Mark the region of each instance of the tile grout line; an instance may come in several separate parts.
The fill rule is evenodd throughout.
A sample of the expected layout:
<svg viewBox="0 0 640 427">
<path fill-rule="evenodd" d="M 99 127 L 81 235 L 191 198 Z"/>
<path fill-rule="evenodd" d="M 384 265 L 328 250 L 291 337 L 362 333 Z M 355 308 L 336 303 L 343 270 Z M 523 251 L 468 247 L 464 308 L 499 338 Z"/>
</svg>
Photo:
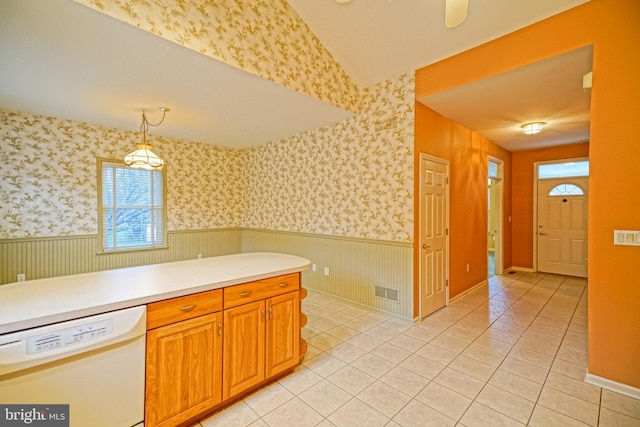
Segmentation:
<svg viewBox="0 0 640 427">
<path fill-rule="evenodd" d="M 547 301 L 538 311 L 535 317 L 529 322 L 527 326 L 522 333 L 518 336 L 518 340 L 512 345 L 509 352 L 495 369 L 491 376 L 485 381 L 482 387 L 467 409 L 464 412 L 460 418 L 460 421 L 468 411 L 471 406 L 486 387 L 495 374 L 500 368 L 506 359 L 513 350 L 524 334 L 529 328 L 535 319 L 546 305 L 553 295 L 552 294 Z M 485 329 L 487 329 L 496 322 L 503 316 L 506 311 L 512 307 L 519 301 L 520 301 L 533 289 L 547 276 L 545 275 L 537 281 L 523 294 L 516 300 L 494 321 Z M 510 418 L 517 422 L 520 422 L 510 416 L 501 412 L 496 410 L 498 412 L 505 416 Z M 521 279 L 518 279 L 512 283 L 512 285 L 518 282 Z M 477 403 L 482 405 L 482 403 L 478 402 Z M 490 408 L 488 408 L 494 410 L 496 409 Z M 529 418 L 532 416 L 530 414 Z M 560 286 L 559 284 L 558 290 Z M 557 292 L 557 288 L 555 292 Z M 534 408 L 535 410 L 535 403 Z"/>
<path fill-rule="evenodd" d="M 584 294 L 588 288 L 588 282 L 582 291 L 572 312 L 572 314 L 568 324 L 565 330 L 557 350 L 553 357 L 553 361 L 548 371 L 537 398 L 534 404 L 534 409 L 530 415 L 526 425 L 529 425 L 530 422 L 536 407 L 539 405 L 539 401 L 542 394 L 547 383 L 549 377 L 552 371 L 553 363 L 554 363 L 559 352 L 563 342 L 566 336 L 572 321 L 579 306 L 581 300 Z M 551 297 L 556 294 L 562 285 L 566 281 L 566 277 L 565 277 L 558 288 Z M 566 416 L 579 422 L 583 422 L 582 421 L 564 414 L 560 413 L 562 415 Z M 550 408 L 546 408 L 556 412 L 558 412 Z M 541 407 L 545 407 L 544 405 L 540 404 Z M 599 414 L 599 407 L 598 412 Z"/>
</svg>

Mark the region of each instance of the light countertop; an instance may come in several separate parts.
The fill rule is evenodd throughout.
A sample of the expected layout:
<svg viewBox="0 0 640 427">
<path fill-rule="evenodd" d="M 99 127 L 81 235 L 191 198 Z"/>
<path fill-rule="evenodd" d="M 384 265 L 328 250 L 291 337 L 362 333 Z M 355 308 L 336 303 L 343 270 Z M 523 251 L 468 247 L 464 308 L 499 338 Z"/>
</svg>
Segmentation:
<svg viewBox="0 0 640 427">
<path fill-rule="evenodd" d="M 103 271 L 20 282 L 0 286 L 0 334 L 16 331 L 144 304 L 165 299 L 191 294 L 290 273 L 300 272 L 309 268 L 310 260 L 296 256 L 274 253 L 244 253 L 223 256 Z"/>
</svg>

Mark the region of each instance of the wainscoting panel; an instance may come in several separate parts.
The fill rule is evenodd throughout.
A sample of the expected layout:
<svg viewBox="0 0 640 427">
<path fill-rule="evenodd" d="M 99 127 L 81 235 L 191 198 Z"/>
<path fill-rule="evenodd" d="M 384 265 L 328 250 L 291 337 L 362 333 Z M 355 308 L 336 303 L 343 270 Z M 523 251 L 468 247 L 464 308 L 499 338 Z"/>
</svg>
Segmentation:
<svg viewBox="0 0 640 427">
<path fill-rule="evenodd" d="M 305 287 L 411 319 L 413 303 L 412 270 L 412 245 L 408 243 L 286 232 L 251 229 L 214 229 L 216 230 L 174 231 L 168 233 L 168 249 L 126 252 L 114 254 L 97 254 L 97 235 L 65 237 L 0 240 L 0 284 L 16 282 L 18 274 L 25 274 L 27 280 L 191 259 L 197 258 L 198 254 L 208 257 L 243 252 L 265 251 L 287 253 L 307 258 L 318 267 L 315 272 L 310 270 L 303 272 L 303 282 Z M 376 296 L 376 287 L 385 289 L 382 296 Z M 324 267 L 328 268 L 328 276 L 324 274 Z"/>
<path fill-rule="evenodd" d="M 250 229 L 242 229 L 242 252 L 268 251 L 286 253 L 300 256 L 310 259 L 316 266 L 316 271 L 308 270 L 304 272 L 302 278 L 304 287 L 313 289 L 371 307 L 389 312 L 411 319 L 413 307 L 412 258 L 412 244 L 408 243 L 297 233 Z M 377 297 L 375 293 L 376 286 L 392 289 L 385 294 L 393 295 L 396 290 L 398 303 L 389 298 Z M 329 275 L 324 275 L 327 266 Z"/>
<path fill-rule="evenodd" d="M 0 284 L 16 282 L 18 274 L 25 274 L 27 280 L 152 264 L 194 259 L 200 254 L 204 257 L 216 256 L 241 252 L 241 230 L 235 229 L 226 229 L 183 231 L 168 231 L 168 249 L 133 251 L 109 254 L 97 254 L 97 235 L 45 238 L 17 239 L 0 240 Z"/>
</svg>

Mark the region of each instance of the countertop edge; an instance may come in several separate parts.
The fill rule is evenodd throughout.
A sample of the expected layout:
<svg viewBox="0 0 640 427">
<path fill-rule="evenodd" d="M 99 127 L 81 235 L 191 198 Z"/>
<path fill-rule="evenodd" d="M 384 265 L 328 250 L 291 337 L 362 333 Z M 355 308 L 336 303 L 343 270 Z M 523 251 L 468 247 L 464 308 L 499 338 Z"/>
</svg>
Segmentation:
<svg viewBox="0 0 640 427">
<path fill-rule="evenodd" d="M 259 280 L 282 275 L 301 272 L 309 269 L 311 264 L 309 260 L 299 258 L 307 262 L 298 266 L 265 271 L 261 273 L 248 275 L 240 275 L 235 278 L 226 280 L 187 287 L 170 291 L 156 293 L 136 298 L 123 299 L 116 302 L 100 303 L 73 310 L 36 317 L 32 317 L 14 322 L 7 322 L 0 324 L 0 335 L 57 323 L 127 308 L 148 304 L 154 302 L 207 291 Z"/>
</svg>

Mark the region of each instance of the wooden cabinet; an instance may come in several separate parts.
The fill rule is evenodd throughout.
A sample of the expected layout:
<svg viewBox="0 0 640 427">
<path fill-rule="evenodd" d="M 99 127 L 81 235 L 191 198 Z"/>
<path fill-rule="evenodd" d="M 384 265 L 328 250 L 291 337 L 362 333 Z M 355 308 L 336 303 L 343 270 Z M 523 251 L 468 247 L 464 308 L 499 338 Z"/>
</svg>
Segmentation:
<svg viewBox="0 0 640 427">
<path fill-rule="evenodd" d="M 149 304 L 147 324 L 158 327 L 147 331 L 145 426 L 175 426 L 194 417 L 218 405 L 222 400 L 222 311 L 193 317 L 195 313 L 200 315 L 203 305 L 209 310 L 216 309 L 220 310 L 222 306 L 222 292 L 218 290 Z"/>
<path fill-rule="evenodd" d="M 224 299 L 224 359 L 223 399 L 226 400 L 252 388 L 260 383 L 299 364 L 299 274 L 293 274 L 225 288 Z"/>
<path fill-rule="evenodd" d="M 145 427 L 181 425 L 217 408 L 295 367 L 301 359 L 300 316 L 300 273 L 294 273 L 153 303 L 147 306 L 147 339 Z"/>
<path fill-rule="evenodd" d="M 271 377 L 283 372 L 298 364 L 299 360 L 299 292 L 295 291 L 278 296 L 266 300 L 266 376 Z"/>
<path fill-rule="evenodd" d="M 253 387 L 265 380 L 265 367 L 264 363 L 265 345 L 264 319 L 265 315 L 265 304 L 262 300 L 235 307 L 224 311 L 224 358 L 223 399 L 227 399 Z"/>
</svg>

